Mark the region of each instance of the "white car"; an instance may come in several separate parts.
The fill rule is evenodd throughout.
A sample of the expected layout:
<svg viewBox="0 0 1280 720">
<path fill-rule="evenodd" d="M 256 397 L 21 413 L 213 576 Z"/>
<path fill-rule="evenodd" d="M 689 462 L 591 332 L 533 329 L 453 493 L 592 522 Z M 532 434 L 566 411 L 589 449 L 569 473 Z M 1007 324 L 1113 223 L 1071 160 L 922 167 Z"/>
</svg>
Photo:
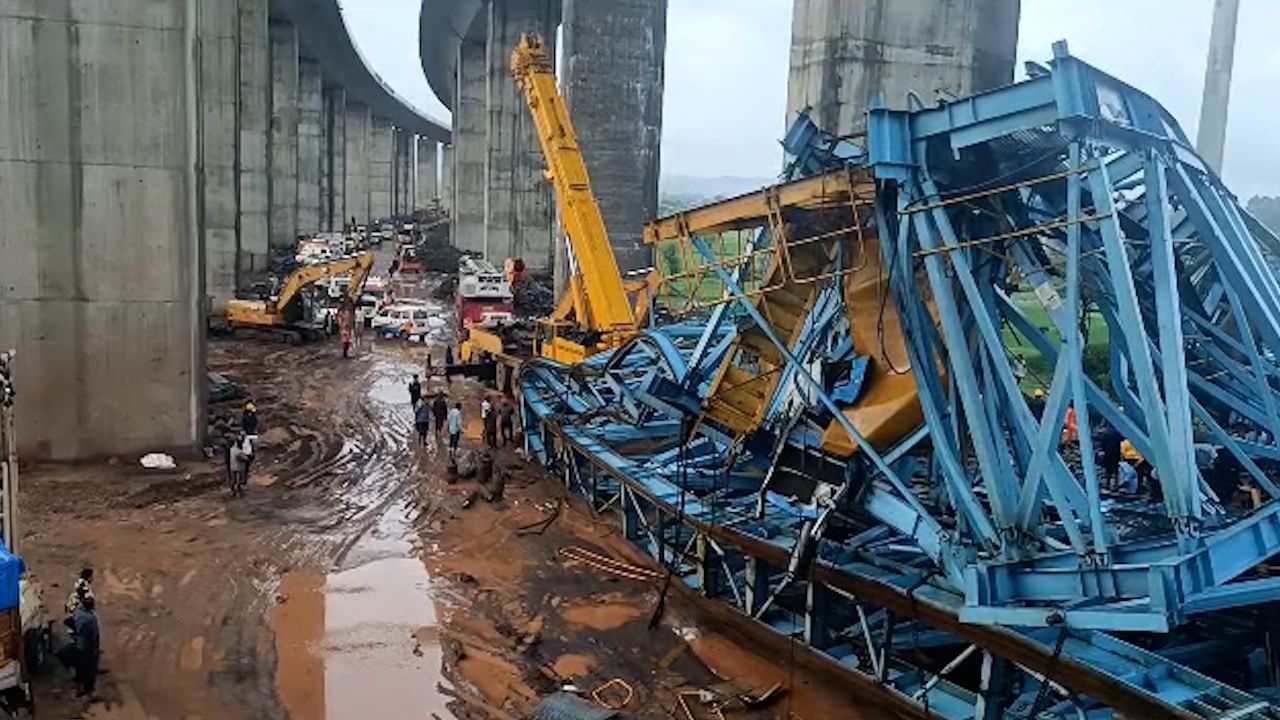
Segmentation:
<svg viewBox="0 0 1280 720">
<path fill-rule="evenodd" d="M 395 333 L 406 326 L 419 326 L 431 324 L 431 319 L 439 314 L 424 306 L 398 303 L 381 308 L 372 318 L 370 325 L 377 332 Z"/>
</svg>

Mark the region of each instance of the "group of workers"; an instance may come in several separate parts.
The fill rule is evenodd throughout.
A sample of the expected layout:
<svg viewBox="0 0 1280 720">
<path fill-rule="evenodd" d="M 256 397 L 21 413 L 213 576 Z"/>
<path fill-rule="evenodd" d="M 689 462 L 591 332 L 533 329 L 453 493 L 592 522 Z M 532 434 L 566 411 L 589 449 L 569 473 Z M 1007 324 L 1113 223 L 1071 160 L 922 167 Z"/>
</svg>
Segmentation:
<svg viewBox="0 0 1280 720">
<path fill-rule="evenodd" d="M 453 457 L 458 449 L 464 424 L 462 402 L 454 402 L 451 408 L 444 390 L 438 390 L 429 402 L 424 398 L 421 382 L 418 375 L 414 374 L 408 385 L 408 391 L 414 414 L 414 423 L 419 445 L 426 446 L 433 427 L 436 440 L 440 439 L 442 431 L 447 429 L 449 456 Z M 486 396 L 480 407 L 486 445 L 492 448 L 499 447 L 499 437 L 503 446 L 514 442 L 514 424 L 515 408 L 509 399 L 504 399 L 501 407 L 496 407 Z"/>
<path fill-rule="evenodd" d="M 250 401 L 244 405 L 240 420 L 240 426 L 232 435 L 226 451 L 226 462 L 230 485 L 234 493 L 239 494 L 239 489 L 246 487 L 254 457 L 259 433 L 259 420 L 254 402 Z"/>
<path fill-rule="evenodd" d="M 1104 488 L 1118 493 L 1132 495 L 1144 493 L 1157 503 L 1163 499 L 1163 492 L 1155 469 L 1139 450 L 1135 443 L 1109 422 L 1101 420 L 1094 434 L 1097 457 L 1102 471 Z M 1222 447 L 1207 442 L 1196 442 L 1194 448 L 1197 469 L 1224 504 L 1230 504 L 1238 493 L 1243 489 L 1240 483 L 1243 467 L 1235 454 Z M 1060 438 L 1063 445 L 1076 442 L 1080 433 L 1075 407 L 1068 406 Z M 1038 388 L 1033 390 L 1027 402 L 1030 410 L 1040 419 L 1045 408 L 1045 392 Z"/>
<path fill-rule="evenodd" d="M 449 452 L 452 457 L 459 445 L 463 426 L 462 409 L 461 403 L 456 401 L 451 409 L 444 391 L 440 389 L 429 403 L 423 398 L 419 376 L 415 374 L 408 386 L 411 404 L 414 412 L 414 423 L 419 445 L 426 446 L 428 442 L 428 437 L 433 425 L 435 438 L 439 440 L 443 430 L 447 427 Z"/>
<path fill-rule="evenodd" d="M 59 655 L 62 662 L 73 669 L 78 696 L 92 696 L 96 691 L 96 680 L 99 673 L 101 649 L 100 626 L 96 612 L 96 601 L 92 586 L 94 572 L 92 568 L 86 568 L 81 571 L 74 584 L 65 606 L 66 616 L 63 622 L 70 633 L 71 642 Z"/>
</svg>

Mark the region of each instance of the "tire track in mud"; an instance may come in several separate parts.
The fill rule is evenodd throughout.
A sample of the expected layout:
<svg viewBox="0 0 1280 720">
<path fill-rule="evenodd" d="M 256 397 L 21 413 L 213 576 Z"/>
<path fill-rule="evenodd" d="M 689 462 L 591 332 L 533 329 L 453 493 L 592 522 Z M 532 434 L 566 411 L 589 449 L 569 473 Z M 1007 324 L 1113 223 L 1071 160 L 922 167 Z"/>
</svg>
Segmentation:
<svg viewBox="0 0 1280 720">
<path fill-rule="evenodd" d="M 356 435 L 348 438 L 349 453 L 344 470 L 350 483 L 344 494 L 347 506 L 339 525 L 354 528 L 336 547 L 330 559 L 330 565 L 336 568 L 341 565 L 352 548 L 365 536 L 390 508 L 417 484 L 422 456 L 413 446 L 415 439 L 412 410 L 408 403 L 407 378 L 419 369 L 403 359 L 381 359 L 374 362 L 364 377 L 366 392 L 356 399 L 352 414 L 359 422 L 349 422 Z M 397 403 L 398 395 L 404 399 Z"/>
</svg>

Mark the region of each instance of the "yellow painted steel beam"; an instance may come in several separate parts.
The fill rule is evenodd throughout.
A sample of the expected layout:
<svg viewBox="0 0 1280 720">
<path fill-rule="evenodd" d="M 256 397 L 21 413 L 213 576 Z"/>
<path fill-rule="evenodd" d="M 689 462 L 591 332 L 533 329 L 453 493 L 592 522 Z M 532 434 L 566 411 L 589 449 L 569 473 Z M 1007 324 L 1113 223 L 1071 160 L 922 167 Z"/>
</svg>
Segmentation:
<svg viewBox="0 0 1280 720">
<path fill-rule="evenodd" d="M 780 185 L 768 187 L 758 191 L 655 220 L 647 224 L 644 231 L 644 240 L 648 243 L 685 238 L 692 234 L 725 232 L 759 225 L 759 220 L 769 217 L 770 207 L 791 207 L 813 209 L 834 207 L 848 204 L 853 200 L 871 205 L 875 199 L 875 182 L 869 171 L 857 169 L 844 169 Z"/>
</svg>

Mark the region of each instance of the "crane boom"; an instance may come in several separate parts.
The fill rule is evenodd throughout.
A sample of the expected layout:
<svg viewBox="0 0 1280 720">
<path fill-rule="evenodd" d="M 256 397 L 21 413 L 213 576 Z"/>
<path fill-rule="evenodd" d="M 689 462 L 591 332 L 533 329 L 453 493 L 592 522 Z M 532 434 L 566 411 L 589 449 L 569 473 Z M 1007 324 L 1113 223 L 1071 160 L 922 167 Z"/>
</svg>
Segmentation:
<svg viewBox="0 0 1280 720">
<path fill-rule="evenodd" d="M 637 323 L 608 236 L 600 209 L 592 190 L 587 170 L 568 111 L 559 92 L 552 61 L 539 37 L 525 34 L 511 56 L 512 73 L 529 106 L 555 192 L 563 223 L 580 277 L 571 278 L 572 303 L 561 303 L 563 316 L 571 306 L 581 329 L 603 333 L 608 346 L 610 336 L 621 339 L 635 333 Z"/>
</svg>

